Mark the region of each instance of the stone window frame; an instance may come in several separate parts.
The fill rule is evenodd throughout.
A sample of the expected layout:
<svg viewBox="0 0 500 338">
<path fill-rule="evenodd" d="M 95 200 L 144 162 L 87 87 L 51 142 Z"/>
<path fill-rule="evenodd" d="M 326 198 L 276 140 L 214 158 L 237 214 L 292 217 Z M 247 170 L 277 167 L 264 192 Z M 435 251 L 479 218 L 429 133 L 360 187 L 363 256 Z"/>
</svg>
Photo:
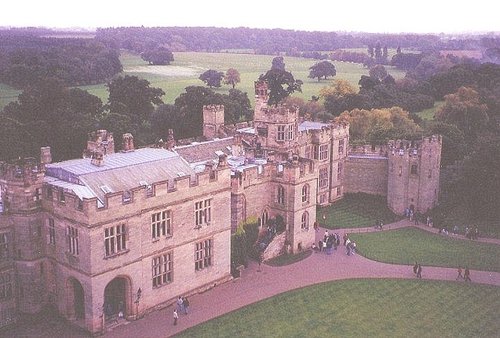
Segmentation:
<svg viewBox="0 0 500 338">
<path fill-rule="evenodd" d="M 337 168 L 337 180 L 341 180 L 343 172 L 343 162 L 339 162 Z"/>
<path fill-rule="evenodd" d="M 76 227 L 70 226 L 68 225 L 66 229 L 67 233 L 68 247 L 68 253 L 73 254 L 71 255 L 78 256 L 79 254 L 79 237 L 78 230 Z"/>
<path fill-rule="evenodd" d="M 319 169 L 319 188 L 324 188 L 328 187 L 329 179 L 329 172 L 328 167 L 324 167 Z"/>
<path fill-rule="evenodd" d="M 210 198 L 211 199 L 207 199 L 200 201 L 196 201 L 194 207 L 195 211 L 194 216 L 195 214 L 195 224 L 196 228 L 199 228 L 204 225 L 208 225 L 210 224 L 212 220 L 211 213 L 211 204 L 212 199 Z"/>
<path fill-rule="evenodd" d="M 339 140 L 338 151 L 339 155 L 343 155 L 344 151 L 344 139 L 340 139 L 342 140 Z"/>
<path fill-rule="evenodd" d="M 284 205 L 285 203 L 285 195 L 286 197 L 285 187 L 281 184 L 277 186 L 277 196 L 276 200 L 277 204 Z"/>
<path fill-rule="evenodd" d="M 47 237 L 48 239 L 47 244 L 54 246 L 56 245 L 56 237 L 55 222 L 54 218 L 48 218 L 47 229 L 48 227 L 48 233 Z"/>
<path fill-rule="evenodd" d="M 172 218 L 172 212 L 169 208 L 161 211 L 155 212 L 151 214 L 151 234 L 153 241 L 158 240 L 162 237 L 169 237 L 173 235 Z"/>
<path fill-rule="evenodd" d="M 309 184 L 304 184 L 301 191 L 301 199 L 302 203 L 309 203 L 310 197 L 310 188 Z"/>
<path fill-rule="evenodd" d="M 105 258 L 112 257 L 127 251 L 127 238 L 128 240 L 127 228 L 125 224 L 121 224 L 108 227 L 104 229 L 104 254 Z"/>
<path fill-rule="evenodd" d="M 412 164 L 411 163 L 410 174 L 415 175 L 419 174 L 418 173 L 418 165 L 416 164 Z"/>
<path fill-rule="evenodd" d="M 286 139 L 286 125 L 277 125 L 277 133 L 276 140 L 279 141 L 285 141 Z"/>
<path fill-rule="evenodd" d="M 10 239 L 10 233 L 8 232 L 3 232 L 1 233 L 0 234 L 0 261 L 9 259 L 10 257 L 9 247 Z"/>
<path fill-rule="evenodd" d="M 152 258 L 152 288 L 158 288 L 173 282 L 173 251 L 169 251 L 157 256 Z"/>
<path fill-rule="evenodd" d="M 319 160 L 323 161 L 324 160 L 328 160 L 329 156 L 329 145 L 327 144 L 323 144 L 319 146 Z"/>
<path fill-rule="evenodd" d="M 213 265 L 213 238 L 209 238 L 195 243 L 195 253 L 194 257 L 195 259 L 195 271 L 200 271 Z"/>
<path fill-rule="evenodd" d="M 5 272 L 7 273 L 1 273 L 0 276 L 0 301 L 4 301 L 12 298 L 13 294 L 13 284 L 12 286 L 13 280 L 10 272 Z"/>
<path fill-rule="evenodd" d="M 307 211 L 303 211 L 305 212 L 301 215 L 301 229 L 304 230 L 309 230 L 309 213 Z"/>
</svg>

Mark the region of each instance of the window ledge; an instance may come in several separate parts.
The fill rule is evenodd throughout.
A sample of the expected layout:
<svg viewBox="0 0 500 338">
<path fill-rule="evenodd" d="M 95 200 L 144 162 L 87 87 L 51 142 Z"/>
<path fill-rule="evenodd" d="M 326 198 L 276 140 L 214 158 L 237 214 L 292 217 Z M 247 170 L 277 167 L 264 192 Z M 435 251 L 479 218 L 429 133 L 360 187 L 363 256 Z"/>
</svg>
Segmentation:
<svg viewBox="0 0 500 338">
<path fill-rule="evenodd" d="M 122 251 L 121 251 L 117 253 L 112 254 L 107 256 L 104 256 L 104 258 L 105 260 L 110 259 L 112 259 L 116 257 L 120 256 L 129 252 L 131 250 L 127 249 Z"/>
</svg>

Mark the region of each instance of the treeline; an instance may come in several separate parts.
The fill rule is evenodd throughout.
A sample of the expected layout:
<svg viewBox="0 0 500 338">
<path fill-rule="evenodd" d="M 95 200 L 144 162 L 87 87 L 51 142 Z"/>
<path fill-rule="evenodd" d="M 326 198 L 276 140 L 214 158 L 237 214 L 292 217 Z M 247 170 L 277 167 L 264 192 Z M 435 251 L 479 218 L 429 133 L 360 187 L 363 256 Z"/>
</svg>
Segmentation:
<svg viewBox="0 0 500 338">
<path fill-rule="evenodd" d="M 103 83 L 122 71 L 122 67 L 117 50 L 93 39 L 63 38 L 44 37 L 34 34 L 29 34 L 29 31 L 24 30 L 20 31 L 0 31 L 0 82 L 7 84 L 15 88 L 25 88 L 35 82 L 49 78 L 55 78 L 62 81 L 66 86 L 76 86 Z"/>
<path fill-rule="evenodd" d="M 422 50 L 459 49 L 477 48 L 480 43 L 478 36 L 473 36 L 446 40 L 437 35 L 427 34 L 380 34 L 358 33 L 314 32 L 279 29 L 257 29 L 241 27 L 237 28 L 195 27 L 158 27 L 154 28 L 138 27 L 121 27 L 119 28 L 103 28 L 97 30 L 96 39 L 109 45 L 134 51 L 139 53 L 157 46 L 162 46 L 174 51 L 200 51 L 217 52 L 230 49 L 250 50 L 257 54 L 274 54 L 282 52 L 292 55 L 305 51 L 330 51 L 342 48 L 359 48 L 380 43 L 390 48 L 414 48 Z"/>
</svg>

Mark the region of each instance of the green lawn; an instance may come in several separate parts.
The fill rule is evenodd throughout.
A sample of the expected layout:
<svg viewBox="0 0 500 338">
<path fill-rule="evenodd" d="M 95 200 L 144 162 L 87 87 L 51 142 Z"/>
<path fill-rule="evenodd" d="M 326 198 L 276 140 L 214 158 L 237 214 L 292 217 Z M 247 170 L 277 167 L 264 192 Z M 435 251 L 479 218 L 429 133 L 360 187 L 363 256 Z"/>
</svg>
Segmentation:
<svg viewBox="0 0 500 338">
<path fill-rule="evenodd" d="M 396 230 L 359 234 L 350 234 L 351 239 L 356 242 L 358 252 L 367 258 L 378 261 L 401 264 L 413 264 L 416 260 L 423 265 L 455 267 L 468 265 L 471 269 L 500 272 L 500 245 L 490 244 L 452 238 L 452 236 L 433 234 L 417 228 L 405 228 Z"/>
<path fill-rule="evenodd" d="M 240 72 L 241 82 L 235 88 L 247 93 L 253 106 L 254 81 L 262 74 L 270 69 L 274 56 L 264 55 L 225 53 L 212 53 L 178 52 L 174 53 L 174 62 L 168 66 L 149 66 L 137 55 L 122 50 L 120 58 L 125 71 L 120 75 L 135 75 L 149 81 L 152 86 L 162 88 L 166 94 L 163 98 L 165 103 L 172 103 L 183 92 L 185 87 L 193 85 L 205 85 L 198 78 L 200 74 L 209 69 L 213 69 L 223 72 L 230 68 L 235 68 Z M 292 57 L 284 57 L 286 69 L 291 72 L 295 78 L 303 81 L 302 92 L 293 94 L 308 100 L 314 95 L 318 95 L 320 89 L 330 83 L 333 78 L 320 81 L 308 78 L 309 68 L 317 62 L 316 60 Z M 344 62 L 333 62 L 338 72 L 334 79 L 346 79 L 357 88 L 360 77 L 368 74 L 368 70 L 359 64 Z M 0 109 L 9 102 L 14 101 L 20 92 L 4 85 L 0 85 Z M 107 89 L 104 83 L 102 84 L 79 87 L 98 97 L 105 103 L 108 95 Z M 405 73 L 392 67 L 387 67 L 388 71 L 396 78 L 403 78 Z M 215 90 L 220 93 L 228 93 L 231 87 L 225 85 Z"/>
<path fill-rule="evenodd" d="M 433 104 L 435 105 L 431 108 L 425 109 L 417 113 L 416 114 L 421 118 L 424 120 L 432 120 L 434 119 L 434 115 L 437 109 L 444 105 L 444 101 L 437 101 Z"/>
<path fill-rule="evenodd" d="M 317 211 L 317 221 L 321 224 L 330 229 L 341 228 L 355 228 L 373 226 L 378 219 L 383 220 L 384 224 L 391 223 L 401 218 L 394 214 L 388 209 L 385 197 L 369 195 L 367 194 L 358 193 L 356 194 L 346 194 L 344 198 L 327 207 L 320 207 Z M 323 220 L 323 215 L 326 215 L 326 221 Z"/>
<path fill-rule="evenodd" d="M 497 317 L 500 310 L 500 287 L 450 282 L 413 280 L 395 280 L 391 279 L 369 280 L 360 279 L 325 283 L 284 293 L 251 305 L 184 331 L 175 337 L 498 337 L 500 330 L 500 322 Z"/>
</svg>

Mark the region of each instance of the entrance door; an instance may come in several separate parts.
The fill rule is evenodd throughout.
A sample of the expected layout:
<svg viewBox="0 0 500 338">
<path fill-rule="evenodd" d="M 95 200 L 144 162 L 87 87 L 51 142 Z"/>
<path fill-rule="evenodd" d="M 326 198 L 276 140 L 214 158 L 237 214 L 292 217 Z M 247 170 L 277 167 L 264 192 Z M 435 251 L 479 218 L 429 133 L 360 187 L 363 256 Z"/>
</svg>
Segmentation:
<svg viewBox="0 0 500 338">
<path fill-rule="evenodd" d="M 110 282 L 106 287 L 104 293 L 104 310 L 107 317 L 110 317 L 116 315 L 121 311 L 125 314 L 126 295 L 125 297 L 126 289 L 126 279 L 124 278 L 117 277 Z"/>
<path fill-rule="evenodd" d="M 84 294 L 84 291 L 82 286 L 79 281 L 75 280 L 77 279 L 72 279 L 71 282 L 73 290 L 73 307 L 75 318 L 77 320 L 86 318 L 85 317 Z"/>
</svg>

